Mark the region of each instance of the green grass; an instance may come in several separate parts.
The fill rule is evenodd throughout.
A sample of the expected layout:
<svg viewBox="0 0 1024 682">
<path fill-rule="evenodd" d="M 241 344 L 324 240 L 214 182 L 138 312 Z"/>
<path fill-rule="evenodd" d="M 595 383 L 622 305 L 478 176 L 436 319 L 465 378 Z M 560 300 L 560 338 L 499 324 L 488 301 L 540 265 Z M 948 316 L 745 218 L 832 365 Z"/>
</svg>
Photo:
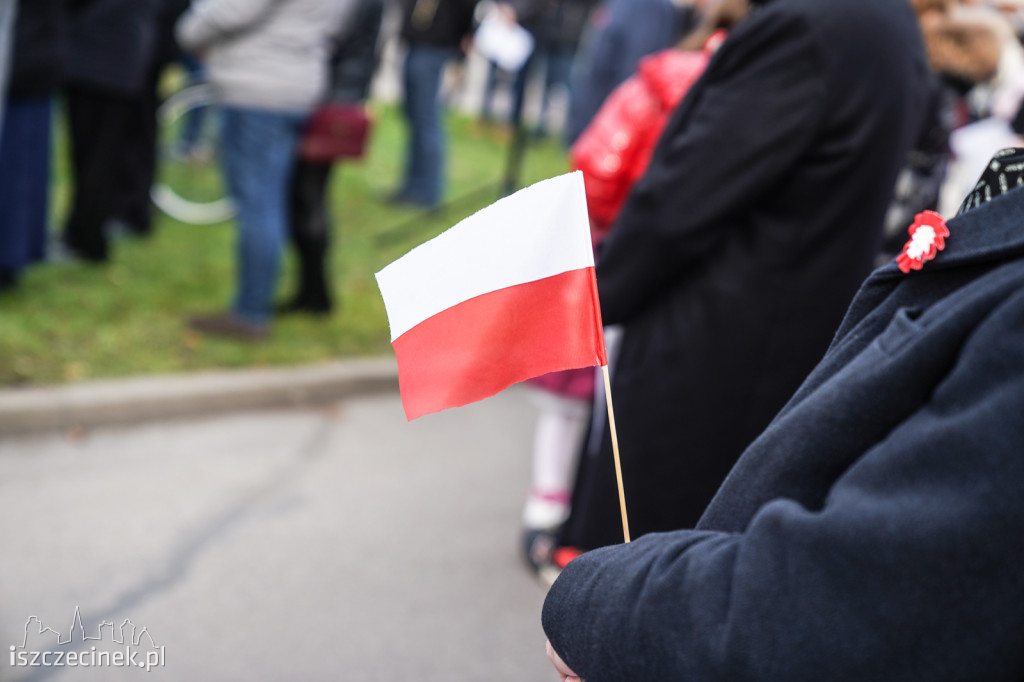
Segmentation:
<svg viewBox="0 0 1024 682">
<path fill-rule="evenodd" d="M 125 239 L 115 244 L 113 260 L 108 265 L 44 264 L 27 271 L 18 290 L 0 295 L 0 385 L 54 384 L 100 378 L 221 368 L 293 365 L 343 357 L 390 353 L 387 318 L 372 274 L 403 253 L 495 200 L 507 157 L 507 140 L 462 116 L 449 117 L 449 199 L 452 207 L 430 216 L 385 205 L 379 201 L 398 182 L 406 132 L 397 108 L 379 105 L 370 153 L 361 163 L 337 165 L 329 186 L 334 224 L 331 273 L 339 309 L 331 318 L 285 317 L 275 322 L 270 340 L 261 344 L 245 344 L 189 332 L 182 323 L 188 315 L 225 309 L 233 289 L 234 225 L 189 226 L 157 214 L 155 236 L 146 240 Z M 556 142 L 533 143 L 525 157 L 521 185 L 565 172 L 566 155 Z M 55 225 L 66 210 L 70 185 L 62 135 L 58 135 L 54 188 Z M 291 253 L 283 269 L 281 297 L 294 276 Z"/>
</svg>

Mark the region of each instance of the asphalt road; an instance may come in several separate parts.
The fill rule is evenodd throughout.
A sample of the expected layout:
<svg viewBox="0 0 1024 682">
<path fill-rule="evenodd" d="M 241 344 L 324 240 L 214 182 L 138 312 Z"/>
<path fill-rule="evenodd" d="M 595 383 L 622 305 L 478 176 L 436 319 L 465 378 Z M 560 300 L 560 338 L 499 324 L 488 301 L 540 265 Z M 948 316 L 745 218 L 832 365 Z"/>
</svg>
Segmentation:
<svg viewBox="0 0 1024 682">
<path fill-rule="evenodd" d="M 396 394 L 353 400 L 329 408 L 275 411 L 0 441 L 0 654 L 0 680 L 410 681 L 540 681 L 557 679 L 544 657 L 539 615 L 544 590 L 521 566 L 517 552 L 519 511 L 527 485 L 533 410 L 525 390 L 516 388 L 484 402 L 406 423 Z M 164 658 L 150 670 L 113 664 L 123 646 L 111 642 L 122 625 L 139 638 L 138 657 L 158 651 Z M 17 654 L 78 651 L 97 666 L 51 666 L 11 666 Z"/>
</svg>

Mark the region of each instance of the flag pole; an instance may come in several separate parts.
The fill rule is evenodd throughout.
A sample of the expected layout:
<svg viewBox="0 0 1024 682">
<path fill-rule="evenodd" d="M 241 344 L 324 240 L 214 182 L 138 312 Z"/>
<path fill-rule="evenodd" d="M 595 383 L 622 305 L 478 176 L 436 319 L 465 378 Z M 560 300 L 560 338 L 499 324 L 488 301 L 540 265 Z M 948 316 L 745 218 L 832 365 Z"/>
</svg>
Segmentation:
<svg viewBox="0 0 1024 682">
<path fill-rule="evenodd" d="M 610 374 L 607 364 L 602 366 L 609 424 L 611 437 L 621 516 L 625 544 L 630 542 L 630 536 L 621 468 L 618 444 L 610 386 Z"/>
</svg>

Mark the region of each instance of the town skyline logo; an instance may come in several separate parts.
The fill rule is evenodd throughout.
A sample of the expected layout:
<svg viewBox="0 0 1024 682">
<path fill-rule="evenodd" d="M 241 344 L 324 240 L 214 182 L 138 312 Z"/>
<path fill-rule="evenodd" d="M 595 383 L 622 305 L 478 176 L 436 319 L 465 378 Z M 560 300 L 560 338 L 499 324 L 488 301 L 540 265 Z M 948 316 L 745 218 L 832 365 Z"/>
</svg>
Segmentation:
<svg viewBox="0 0 1024 682">
<path fill-rule="evenodd" d="M 10 645 L 10 665 L 17 667 L 142 667 L 148 672 L 154 667 L 162 667 L 165 662 L 165 647 L 157 645 L 147 626 L 140 628 L 128 617 L 119 623 L 104 620 L 95 626 L 92 637 L 87 631 L 82 619 L 80 606 L 76 606 L 66 637 L 62 631 L 44 624 L 38 616 L 32 615 L 26 620 L 20 646 Z M 59 647 L 77 644 L 86 645 L 105 642 L 122 647 L 113 650 L 101 649 L 93 644 L 82 650 L 71 647 L 62 650 L 28 650 L 30 635 L 34 644 L 42 640 L 40 649 L 49 641 Z M 105 639 L 105 630 L 109 631 L 109 639 Z"/>
<path fill-rule="evenodd" d="M 85 634 L 85 627 L 81 620 L 80 607 L 76 605 L 67 639 L 61 639 L 61 632 L 43 625 L 42 621 L 35 615 L 29 617 L 26 622 L 22 642 L 19 648 L 23 649 L 26 647 L 29 635 L 30 626 L 33 620 L 38 624 L 38 630 L 35 634 L 42 635 L 49 632 L 56 636 L 58 645 L 65 645 L 73 642 L 75 626 L 77 623 L 83 642 L 90 641 L 103 641 L 103 629 L 109 626 L 111 633 L 111 641 L 118 644 L 125 644 L 124 638 L 125 626 L 130 624 L 132 631 L 127 645 L 134 646 L 139 646 L 143 635 L 148 639 L 151 648 L 158 648 L 146 626 L 137 631 L 137 627 L 128 617 L 121 623 L 115 635 L 114 623 L 106 621 L 101 621 L 97 628 L 98 637 L 90 637 Z"/>
</svg>

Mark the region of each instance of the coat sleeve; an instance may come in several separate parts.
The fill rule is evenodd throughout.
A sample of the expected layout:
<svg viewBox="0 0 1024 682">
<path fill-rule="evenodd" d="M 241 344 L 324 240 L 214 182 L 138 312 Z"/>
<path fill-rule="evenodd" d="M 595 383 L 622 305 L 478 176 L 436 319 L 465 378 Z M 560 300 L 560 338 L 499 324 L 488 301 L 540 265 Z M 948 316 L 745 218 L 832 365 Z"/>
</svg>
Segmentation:
<svg viewBox="0 0 1024 682">
<path fill-rule="evenodd" d="M 825 100 L 825 60 L 816 36 L 803 18 L 767 11 L 740 24 L 713 59 L 705 75 L 677 109 L 664 130 L 645 175 L 635 185 L 600 254 L 597 271 L 603 318 L 607 324 L 624 323 L 723 242 L 728 230 L 742 228 L 736 218 L 779 182 L 809 148 L 820 125 Z"/>
<path fill-rule="evenodd" d="M 180 18 L 176 26 L 176 36 L 181 46 L 190 51 L 202 50 L 237 33 L 244 31 L 263 18 L 280 0 L 201 0 Z"/>
<path fill-rule="evenodd" d="M 835 482 L 822 508 L 814 511 L 782 498 L 759 509 L 741 534 L 688 531 L 646 536 L 630 544 L 596 550 L 570 563 L 547 596 L 543 613 L 544 628 L 556 651 L 587 682 L 635 680 L 743 681 L 1020 679 L 1024 674 L 1024 572 L 1024 418 L 1024 292 L 1020 292 L 991 313 L 966 341 L 954 366 L 932 392 L 930 399 L 881 442 L 865 453 Z"/>
<path fill-rule="evenodd" d="M 384 7 L 383 0 L 360 0 L 354 4 L 342 25 L 344 30 L 337 37 L 335 49 L 330 61 L 331 75 L 331 99 L 336 101 L 361 102 L 367 99 L 371 83 L 378 61 L 377 45 L 383 17 Z"/>
</svg>

